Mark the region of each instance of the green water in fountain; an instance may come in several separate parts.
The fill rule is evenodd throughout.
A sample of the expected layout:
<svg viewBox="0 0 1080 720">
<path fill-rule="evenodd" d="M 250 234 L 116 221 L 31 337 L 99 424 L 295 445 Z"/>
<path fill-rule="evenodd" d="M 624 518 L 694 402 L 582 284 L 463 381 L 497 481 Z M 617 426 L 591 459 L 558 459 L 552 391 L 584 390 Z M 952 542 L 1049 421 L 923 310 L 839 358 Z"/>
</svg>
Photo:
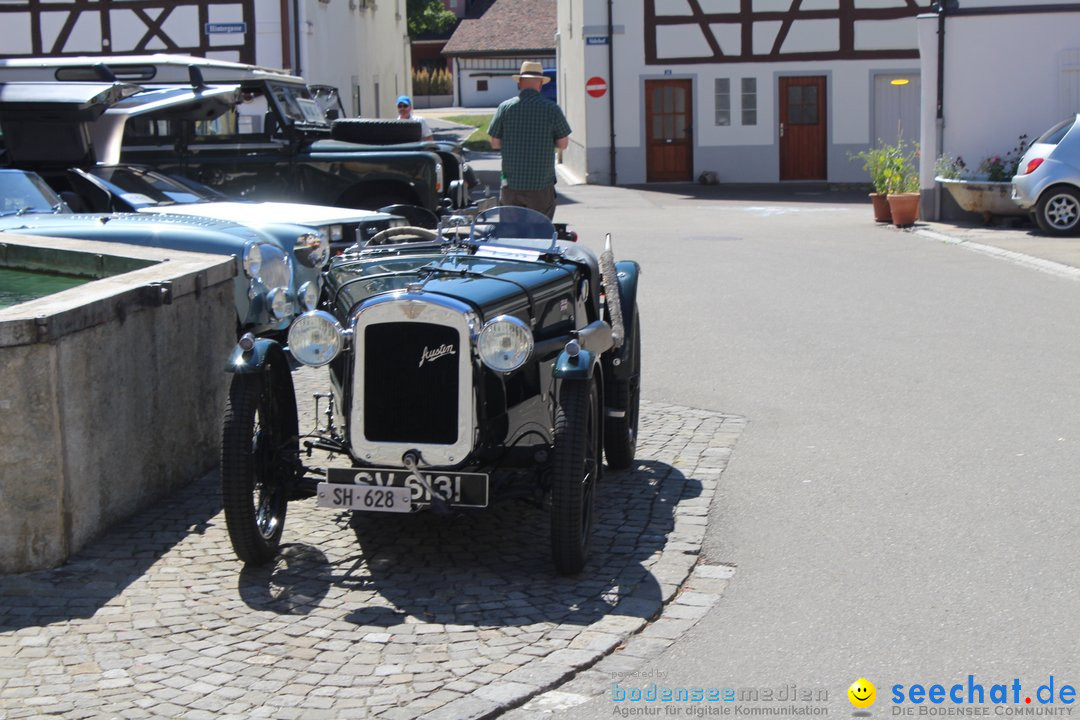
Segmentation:
<svg viewBox="0 0 1080 720">
<path fill-rule="evenodd" d="M 90 282 L 92 278 L 0 268 L 0 309 L 35 299 Z"/>
</svg>

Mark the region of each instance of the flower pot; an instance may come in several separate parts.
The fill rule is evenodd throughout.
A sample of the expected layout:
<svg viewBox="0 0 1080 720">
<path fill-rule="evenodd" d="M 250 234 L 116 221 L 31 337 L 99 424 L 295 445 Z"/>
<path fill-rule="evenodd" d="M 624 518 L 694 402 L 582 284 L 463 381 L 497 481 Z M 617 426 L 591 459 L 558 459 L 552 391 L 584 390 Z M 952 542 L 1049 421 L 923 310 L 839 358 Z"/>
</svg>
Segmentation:
<svg viewBox="0 0 1080 720">
<path fill-rule="evenodd" d="M 892 218 L 886 193 L 870 193 L 869 196 L 872 202 L 875 222 L 892 223 Z"/>
<path fill-rule="evenodd" d="M 918 217 L 920 193 L 897 193 L 888 195 L 888 202 L 893 224 L 900 228 L 912 225 Z"/>
<path fill-rule="evenodd" d="M 1022 216 L 1028 213 L 1012 200 L 1012 183 L 977 179 L 966 180 L 937 177 L 935 179 L 947 190 L 962 210 L 983 214 L 984 221 L 995 215 L 1008 216 Z"/>
</svg>

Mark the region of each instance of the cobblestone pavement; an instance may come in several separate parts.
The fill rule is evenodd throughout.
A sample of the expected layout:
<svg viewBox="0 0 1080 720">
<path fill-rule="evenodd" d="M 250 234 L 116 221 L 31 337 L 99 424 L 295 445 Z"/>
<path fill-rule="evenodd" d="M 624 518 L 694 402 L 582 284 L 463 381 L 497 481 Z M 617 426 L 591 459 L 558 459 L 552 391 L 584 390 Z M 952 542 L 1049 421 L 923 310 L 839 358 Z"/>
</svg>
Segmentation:
<svg viewBox="0 0 1080 720">
<path fill-rule="evenodd" d="M 0 577 L 0 720 L 29 717 L 112 718 L 448 718 L 493 717 L 532 700 L 519 713 L 581 702 L 602 675 L 627 669 L 660 650 L 694 624 L 718 597 L 732 568 L 697 566 L 709 505 L 744 422 L 740 417 L 670 405 L 643 403 L 638 462 L 632 471 L 607 475 L 598 495 L 596 530 L 590 564 L 578 578 L 556 578 L 549 562 L 547 513 L 524 501 L 508 502 L 484 512 L 455 516 L 358 516 L 315 508 L 313 499 L 290 503 L 281 557 L 267 568 L 244 568 L 233 556 L 224 525 L 216 473 L 206 476 L 88 546 L 65 566 L 49 571 Z M 300 374 L 303 422 L 313 423 L 308 393 L 320 380 Z"/>
</svg>

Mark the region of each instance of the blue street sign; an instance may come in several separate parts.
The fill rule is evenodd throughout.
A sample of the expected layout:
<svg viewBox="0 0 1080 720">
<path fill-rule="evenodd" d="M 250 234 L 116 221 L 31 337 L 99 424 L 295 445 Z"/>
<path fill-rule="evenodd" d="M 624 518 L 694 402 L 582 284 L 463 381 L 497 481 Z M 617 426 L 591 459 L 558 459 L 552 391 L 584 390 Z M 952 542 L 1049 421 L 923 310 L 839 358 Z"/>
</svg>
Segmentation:
<svg viewBox="0 0 1080 720">
<path fill-rule="evenodd" d="M 607 45 L 609 41 L 608 36 L 590 36 L 586 38 L 586 45 Z"/>
<path fill-rule="evenodd" d="M 205 34 L 242 34 L 247 32 L 247 26 L 246 22 L 227 22 L 223 23 L 205 23 Z"/>
</svg>

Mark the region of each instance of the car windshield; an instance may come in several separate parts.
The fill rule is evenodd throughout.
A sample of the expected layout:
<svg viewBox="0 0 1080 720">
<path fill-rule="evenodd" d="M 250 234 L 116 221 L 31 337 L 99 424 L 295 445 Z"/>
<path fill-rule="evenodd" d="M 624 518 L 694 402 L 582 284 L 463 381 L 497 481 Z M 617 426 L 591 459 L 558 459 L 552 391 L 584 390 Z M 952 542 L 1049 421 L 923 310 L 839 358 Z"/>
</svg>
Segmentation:
<svg viewBox="0 0 1080 720">
<path fill-rule="evenodd" d="M 163 175 L 139 168 L 121 167 L 97 167 L 89 172 L 96 177 L 114 194 L 135 208 L 180 204 L 189 204 L 208 201 L 193 190 Z"/>
<path fill-rule="evenodd" d="M 335 87 L 324 85 L 313 85 L 308 87 L 313 99 L 327 119 L 331 118 L 344 117 L 345 114 L 338 89 Z"/>
<path fill-rule="evenodd" d="M 308 89 L 304 86 L 272 83 L 269 88 L 280 111 L 284 117 L 293 122 L 302 124 L 327 125 L 327 121 L 319 105 L 309 95 Z"/>
<path fill-rule="evenodd" d="M 1062 121 L 1048 130 L 1036 140 L 1034 144 L 1045 144 L 1056 145 L 1059 143 L 1076 121 L 1075 117 Z"/>
<path fill-rule="evenodd" d="M 556 237 L 556 230 L 551 220 L 541 213 L 527 208 L 512 206 L 500 206 L 477 214 L 471 229 L 471 238 L 474 243 L 488 243 L 522 245 L 536 249 L 552 246 Z M 536 239 L 545 243 L 526 242 L 522 243 L 516 241 L 535 241 Z"/>
<path fill-rule="evenodd" d="M 51 213 L 63 211 L 65 207 L 60 199 L 37 174 L 11 170 L 0 170 L 0 216 L 17 215 L 32 213 Z"/>
</svg>

